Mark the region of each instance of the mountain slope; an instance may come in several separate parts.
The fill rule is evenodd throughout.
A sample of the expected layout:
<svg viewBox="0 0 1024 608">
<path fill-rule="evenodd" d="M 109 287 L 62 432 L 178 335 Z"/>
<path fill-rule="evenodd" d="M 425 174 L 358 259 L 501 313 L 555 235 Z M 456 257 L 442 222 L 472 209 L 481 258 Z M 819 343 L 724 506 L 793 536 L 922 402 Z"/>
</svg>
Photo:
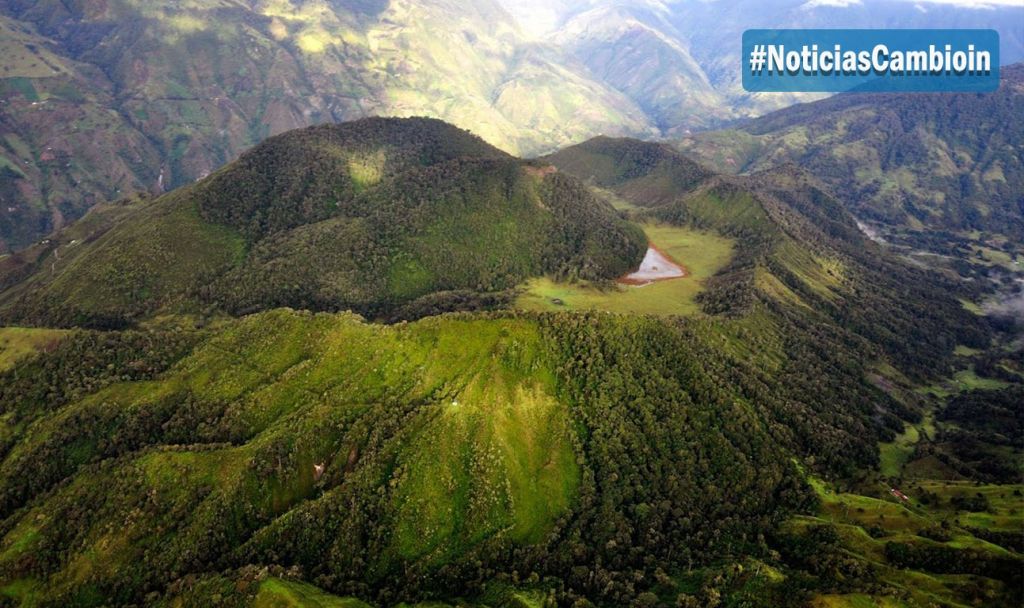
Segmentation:
<svg viewBox="0 0 1024 608">
<path fill-rule="evenodd" d="M 897 241 L 921 245 L 946 233 L 965 234 L 978 230 L 1019 242 L 1024 238 L 1024 213 L 1020 194 L 1024 189 L 1024 166 L 1022 160 L 1024 133 L 1017 117 L 1024 111 L 1024 65 L 1004 67 L 1001 90 L 991 95 L 842 95 L 815 103 L 786 109 L 753 121 L 736 130 L 704 134 L 682 141 L 683 149 L 725 170 L 749 173 L 793 162 L 808 169 L 840 195 L 857 217 Z"/>
<path fill-rule="evenodd" d="M 424 296 L 433 298 L 431 306 L 444 308 L 443 291 L 455 302 L 472 294 L 502 292 L 527 277 L 548 273 L 597 278 L 623 275 L 642 258 L 644 241 L 640 230 L 620 220 L 610 206 L 596 201 L 580 183 L 538 165 L 516 160 L 467 133 L 438 121 L 423 119 L 366 119 L 341 125 L 313 127 L 272 138 L 202 182 L 135 204 L 116 222 L 93 221 L 98 228 L 83 240 L 68 238 L 49 243 L 23 264 L 7 261 L 15 284 L 4 296 L 7 319 L 49 324 L 121 325 L 161 309 L 251 311 L 286 305 L 317 310 L 353 309 L 372 316 L 388 315 Z"/>
<path fill-rule="evenodd" d="M 621 197 L 636 207 L 635 216 L 716 231 L 735 238 L 738 246 L 730 264 L 710 281 L 707 291 L 699 296 L 706 312 L 739 314 L 762 302 L 823 317 L 879 346 L 904 365 L 904 371 L 926 375 L 936 356 L 950 364 L 949 342 L 960 340 L 982 345 L 987 339 L 976 318 L 947 293 L 963 289 L 954 282 L 899 264 L 860 231 L 855 219 L 816 180 L 792 166 L 743 177 L 715 176 L 667 145 L 624 139 L 597 138 L 547 157 L 553 164 Z"/>
<path fill-rule="evenodd" d="M 205 0 L 182 6 L 165 6 L 139 0 L 81 4 L 41 0 L 20 0 L 0 6 L 0 31 L 13 49 L 0 60 L 0 155 L 12 181 L 0 194 L 6 213 L 0 224 L 7 247 L 19 248 L 63 224 L 58 212 L 72 220 L 97 202 L 135 191 L 164 192 L 209 174 L 267 136 L 312 124 L 350 120 L 368 115 L 431 116 L 454 122 L 513 153 L 544 150 L 600 132 L 652 134 L 641 111 L 623 95 L 587 78 L 576 63 L 524 38 L 514 21 L 495 3 L 485 0 L 464 4 L 444 0 L 342 3 L 319 0 L 297 3 L 269 1 Z"/>
<path fill-rule="evenodd" d="M 93 395 L 51 403 L 51 414 L 32 408 L 20 390 L 52 381 L 52 365 L 43 360 L 18 369 L 21 382 L 7 385 L 5 409 L 20 403 L 18 422 L 27 428 L 0 464 L 4 514 L 14 517 L 3 542 L 0 575 L 7 582 L 24 576 L 36 581 L 48 602 L 81 604 L 137 601 L 147 589 L 162 589 L 179 576 L 235 564 L 277 563 L 300 569 L 335 590 L 382 602 L 426 593 L 451 597 L 476 591 L 475 577 L 519 567 L 565 576 L 579 592 L 615 598 L 628 593 L 626 564 L 640 565 L 636 547 L 678 563 L 669 547 L 686 545 L 689 559 L 702 561 L 727 549 L 723 540 L 751 535 L 793 493 L 793 473 L 758 417 L 717 387 L 709 360 L 682 346 L 701 344 L 651 320 L 627 319 L 432 319 L 402 326 L 372 326 L 349 315 L 318 315 L 276 310 L 229 323 L 157 378 L 126 383 L 115 378 Z M 663 386 L 658 398 L 625 411 L 616 404 L 649 382 Z M 692 460 L 694 475 L 680 475 L 656 464 L 670 457 Z M 593 564 L 605 582 L 599 586 L 572 572 L 577 563 Z M 25 462 L 43 463 L 32 480 L 18 473 Z M 639 498 L 649 506 L 640 520 L 629 504 Z M 678 445 L 701 444 L 701 451 L 677 456 Z M 76 346 L 70 342 L 49 359 L 69 358 Z M 584 545 L 573 539 L 582 536 L 601 540 Z M 132 521 L 111 531 L 108 521 Z M 685 507 L 685 520 L 672 514 Z"/>
<path fill-rule="evenodd" d="M 855 2 L 816 2 L 805 0 L 777 0 L 767 3 L 756 0 L 742 0 L 725 3 L 700 0 L 590 0 L 586 2 L 539 2 L 535 0 L 500 0 L 533 36 L 551 41 L 589 67 L 590 76 L 633 99 L 665 136 L 678 136 L 690 131 L 717 127 L 730 120 L 756 116 L 799 102 L 822 97 L 818 94 L 752 94 L 742 90 L 739 43 L 744 31 L 753 28 L 825 28 L 964 28 L 995 29 L 1000 32 L 1002 61 L 1009 63 L 1024 59 L 1024 31 L 1020 26 L 1024 9 L 1002 3 L 978 5 L 932 2 L 913 3 L 896 0 L 859 0 Z"/>
<path fill-rule="evenodd" d="M 903 265 L 861 233 L 851 215 L 804 172 L 789 167 L 744 177 L 714 175 L 668 145 L 602 137 L 535 161 L 519 161 L 463 131 L 430 119 L 367 119 L 341 125 L 310 127 L 272 138 L 206 179 L 158 198 L 102 205 L 51 239 L 0 261 L 4 318 L 79 326 L 65 331 L 35 330 L 0 370 L 0 597 L 27 605 L 364 606 L 437 601 L 458 605 L 766 605 L 793 608 L 847 593 L 852 598 L 904 597 L 908 604 L 1019 604 L 1021 562 L 1010 486 L 932 486 L 942 502 L 894 478 L 893 454 L 919 426 L 941 429 L 943 466 L 1017 481 L 1011 466 L 986 468 L 970 440 L 985 435 L 984 427 L 932 419 L 938 400 L 926 386 L 954 373 L 960 354 L 989 345 L 988 325 L 957 302 L 963 286 Z M 701 311 L 684 318 L 584 312 L 479 311 L 509 303 L 494 293 L 538 276 L 611 290 L 611 279 L 639 265 L 644 236 L 625 218 L 706 232 L 733 244 L 724 268 L 701 287 Z M 1012 420 L 1011 391 L 999 400 L 965 400 L 946 413 L 953 421 L 981 407 Z M 418 318 L 409 323 L 376 324 L 337 310 L 348 307 L 384 318 Z M 907 505 L 888 490 L 900 486 L 918 501 Z M 1016 455 L 1015 447 L 994 444 L 991 454 Z M 456 308 L 478 311 L 420 318 Z"/>
<path fill-rule="evenodd" d="M 1003 60 L 1020 60 L 1024 46 L 1019 7 L 989 7 L 985 10 L 931 4 L 924 11 L 907 2 L 877 0 L 840 6 L 791 0 L 765 8 L 761 2 L 710 3 L 701 1 L 559 2 L 538 3 L 533 0 L 407 0 L 343 2 L 328 0 L 197 0 L 172 6 L 140 0 L 65 2 L 57 0 L 14 0 L 0 4 L 0 147 L 0 251 L 18 250 L 78 217 L 95 204 L 144 190 L 157 195 L 204 177 L 266 137 L 308 125 L 351 120 L 371 115 L 432 116 L 467 128 L 511 154 L 540 154 L 600 134 L 644 137 L 675 136 L 786 106 L 807 96 L 748 94 L 740 89 L 736 40 L 747 27 L 993 27 L 1001 32 Z"/>
</svg>

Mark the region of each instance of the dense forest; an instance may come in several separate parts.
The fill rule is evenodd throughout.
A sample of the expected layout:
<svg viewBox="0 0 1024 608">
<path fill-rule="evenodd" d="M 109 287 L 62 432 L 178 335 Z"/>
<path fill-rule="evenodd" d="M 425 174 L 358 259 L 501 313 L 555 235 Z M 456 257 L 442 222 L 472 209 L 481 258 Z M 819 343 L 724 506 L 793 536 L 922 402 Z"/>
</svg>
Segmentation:
<svg viewBox="0 0 1024 608">
<path fill-rule="evenodd" d="M 1020 467 L 1023 368 L 1017 328 L 972 312 L 962 303 L 979 292 L 954 278 L 907 265 L 862 234 L 852 216 L 812 175 L 791 166 L 742 177 L 715 175 L 665 145 L 602 137 L 537 161 L 519 161 L 437 121 L 409 118 L 309 128 L 272 139 L 206 180 L 165 195 L 102 206 L 58 236 L 0 264 L 5 321 L 74 328 L 39 340 L 29 352 L 0 361 L 0 605 L 73 606 L 389 606 L 409 603 L 490 606 L 794 607 L 862 598 L 911 605 L 1014 605 L 1021 602 Z M 515 295 L 531 276 L 605 292 L 640 262 L 652 223 L 716 235 L 732 244 L 728 259 L 695 296 L 702 309 L 687 317 L 589 311 L 529 312 L 517 309 Z M 0 328 L 0 348 L 45 330 Z"/>
<path fill-rule="evenodd" d="M 546 274 L 604 280 L 626 274 L 643 257 L 645 237 L 575 179 L 551 171 L 543 165 L 515 160 L 468 133 L 432 119 L 367 119 L 346 124 L 312 127 L 271 138 L 205 180 L 151 200 L 134 203 L 135 210 L 111 226 L 87 216 L 83 221 L 105 225 L 105 229 L 40 252 L 30 265 L 12 267 L 17 286 L 5 292 L 2 316 L 7 323 L 122 328 L 158 311 L 241 314 L 283 306 L 314 310 L 355 310 L 371 318 L 388 317 L 425 296 L 438 305 L 437 293 L 465 290 L 495 294 L 510 289 L 528 277 Z"/>
</svg>

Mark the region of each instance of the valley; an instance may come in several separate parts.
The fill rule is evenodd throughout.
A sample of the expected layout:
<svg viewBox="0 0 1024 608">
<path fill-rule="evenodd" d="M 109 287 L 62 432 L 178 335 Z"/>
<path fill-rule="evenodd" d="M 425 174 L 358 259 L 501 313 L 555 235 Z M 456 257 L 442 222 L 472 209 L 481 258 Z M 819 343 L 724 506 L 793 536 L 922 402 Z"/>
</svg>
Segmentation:
<svg viewBox="0 0 1024 608">
<path fill-rule="evenodd" d="M 651 244 L 685 266 L 685 276 L 650 282 L 646 277 L 641 285 L 631 284 L 622 279 L 615 282 L 593 285 L 558 282 L 546 277 L 531 280 L 516 300 L 516 306 L 529 310 L 544 311 L 571 310 L 599 310 L 627 314 L 649 314 L 667 316 L 696 314 L 701 309 L 696 299 L 706 282 L 729 263 L 734 244 L 731 240 L 712 233 L 666 225 L 648 224 L 642 226 Z"/>
</svg>

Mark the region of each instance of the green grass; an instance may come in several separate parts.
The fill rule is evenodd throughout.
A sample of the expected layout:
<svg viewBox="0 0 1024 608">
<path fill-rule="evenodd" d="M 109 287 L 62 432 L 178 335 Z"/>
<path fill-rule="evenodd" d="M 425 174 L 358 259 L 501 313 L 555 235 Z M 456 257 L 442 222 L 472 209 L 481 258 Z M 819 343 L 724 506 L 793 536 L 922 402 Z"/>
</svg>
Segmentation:
<svg viewBox="0 0 1024 608">
<path fill-rule="evenodd" d="M 608 289 L 600 289 L 584 284 L 559 283 L 547 278 L 533 279 L 526 284 L 524 293 L 517 299 L 516 305 L 524 309 L 545 311 L 594 309 L 620 313 L 663 315 L 691 315 L 700 311 L 695 299 L 703 288 L 704 282 L 727 264 L 732 254 L 734 244 L 732 240 L 711 233 L 693 229 L 656 224 L 645 224 L 643 228 L 650 241 L 686 268 L 689 274 L 683 278 L 657 282 L 642 287 L 618 285 Z"/>
<path fill-rule="evenodd" d="M 880 444 L 880 469 L 883 475 L 894 478 L 903 475 L 904 468 L 913 453 L 918 442 L 923 439 L 935 439 L 935 425 L 933 416 L 929 413 L 921 423 L 914 425 L 907 423 L 904 432 L 899 435 L 891 442 Z"/>
<path fill-rule="evenodd" d="M 63 330 L 32 328 L 5 327 L 0 329 L 0 371 L 9 369 L 19 360 L 54 345 L 70 332 Z"/>
<path fill-rule="evenodd" d="M 82 543 L 68 554 L 66 564 L 43 583 L 48 590 L 83 589 L 86 582 L 129 572 L 144 547 L 170 543 L 202 548 L 214 530 L 237 542 L 254 513 L 264 522 L 303 510 L 321 490 L 313 476 L 314 465 L 321 464 L 339 478 L 368 426 L 373 428 L 396 411 L 408 411 L 386 448 L 394 467 L 383 480 L 364 473 L 358 495 L 369 501 L 381 486 L 390 489 L 381 507 L 388 524 L 387 543 L 375 556 L 383 567 L 407 559 L 433 565 L 451 563 L 482 543 L 521 545 L 543 542 L 558 518 L 571 509 L 581 478 L 567 403 L 559 399 L 538 326 L 531 321 L 431 318 L 413 324 L 389 326 L 367 324 L 353 314 L 319 315 L 278 310 L 232 322 L 159 380 L 112 385 L 62 409 L 23 437 L 1 465 L 10 472 L 34 461 L 36 475 L 68 474 L 97 454 L 96 434 L 112 437 L 125 431 L 125 417 L 187 416 L 187 407 L 175 414 L 185 395 L 202 404 L 228 404 L 211 438 L 228 431 L 238 443 L 183 447 L 157 445 L 134 453 L 103 470 L 82 470 L 11 527 L 0 542 L 0 564 L 14 564 L 53 537 L 64 507 L 110 492 L 126 498 L 105 505 L 92 526 L 84 522 Z M 359 605 L 309 602 L 323 598 L 293 584 L 271 583 L 260 590 L 267 606 Z M 164 508 L 127 517 L 139 492 Z M 84 415 L 96 423 L 88 434 L 68 421 Z M 105 521 L 128 522 L 111 528 Z"/>
<path fill-rule="evenodd" d="M 972 369 L 958 371 L 954 376 L 954 381 L 957 388 L 962 391 L 973 390 L 997 390 L 1005 388 L 1010 385 L 1003 381 L 995 379 L 983 378 L 977 375 Z"/>
<path fill-rule="evenodd" d="M 968 528 L 982 528 L 995 531 L 1019 531 L 1024 528 L 1024 505 L 1019 494 L 1024 485 L 980 485 L 975 483 L 932 480 L 912 481 L 899 488 L 911 498 L 910 503 L 903 503 L 888 494 L 888 484 L 866 485 L 859 490 L 876 493 L 879 498 L 850 492 L 838 492 L 830 484 L 811 476 L 808 481 L 820 500 L 820 508 L 816 514 L 795 516 L 783 528 L 796 533 L 826 524 L 832 525 L 839 536 L 841 548 L 852 557 L 870 564 L 876 570 L 879 581 L 901 590 L 907 604 L 885 602 L 895 602 L 891 595 L 847 594 L 823 594 L 815 597 L 810 606 L 873 606 L 930 605 L 969 606 L 977 595 L 978 585 L 999 589 L 1002 583 L 982 577 L 954 574 L 941 574 L 896 568 L 887 563 L 885 548 L 887 541 L 919 545 L 943 545 L 952 549 L 972 549 L 998 558 L 1017 555 L 1007 549 L 972 535 Z M 989 508 L 983 513 L 958 512 L 950 501 L 955 496 L 970 497 L 980 493 L 989 500 Z M 945 521 L 949 541 L 939 542 L 923 536 L 927 531 L 939 529 Z M 938 495 L 938 501 L 925 504 L 918 499 L 926 492 Z M 874 537 L 867 532 L 873 528 L 881 529 Z"/>
<path fill-rule="evenodd" d="M 943 399 L 960 392 L 976 390 L 998 390 L 1006 388 L 1011 385 L 1002 380 L 978 376 L 972 365 L 968 368 L 959 370 L 944 380 L 932 385 L 916 388 L 917 393 L 930 394 Z M 968 356 L 966 352 L 958 348 L 957 355 Z"/>
<path fill-rule="evenodd" d="M 990 530 L 1017 531 L 1024 529 L 1024 484 L 981 484 L 965 481 L 928 480 L 919 482 L 921 489 L 938 495 L 939 503 L 928 507 L 929 511 L 940 517 L 953 519 L 957 517 L 962 525 Z M 950 501 L 955 497 L 971 497 L 979 494 L 984 496 L 988 503 L 988 509 L 983 512 L 970 512 L 958 511 Z"/>
<path fill-rule="evenodd" d="M 955 355 L 963 357 L 971 357 L 981 353 L 982 351 L 979 349 L 973 348 L 963 345 L 957 345 L 954 351 Z"/>
<path fill-rule="evenodd" d="M 810 608 L 901 608 L 911 605 L 903 601 L 893 598 L 879 597 L 875 597 L 864 594 L 846 594 L 842 595 L 834 594 L 816 596 L 809 604 Z"/>
<path fill-rule="evenodd" d="M 252 604 L 252 608 L 369 608 L 368 604 L 352 598 L 343 598 L 327 594 L 319 589 L 307 584 L 275 578 L 270 578 L 261 582 L 256 596 Z"/>
</svg>

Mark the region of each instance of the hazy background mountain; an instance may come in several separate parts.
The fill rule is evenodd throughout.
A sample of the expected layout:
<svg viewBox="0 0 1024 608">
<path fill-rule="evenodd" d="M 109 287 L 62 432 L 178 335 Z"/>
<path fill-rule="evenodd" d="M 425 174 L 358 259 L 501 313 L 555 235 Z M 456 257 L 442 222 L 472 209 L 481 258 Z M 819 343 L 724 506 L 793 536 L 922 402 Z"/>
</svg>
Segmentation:
<svg viewBox="0 0 1024 608">
<path fill-rule="evenodd" d="M 409 0 L 200 0 L 171 4 L 134 0 L 71 3 L 54 0 L 8 0 L 0 6 L 0 249 L 20 248 L 78 216 L 94 204 L 143 189 L 159 193 L 207 175 L 265 137 L 296 127 L 374 115 L 424 115 L 446 119 L 512 154 L 540 154 L 600 134 L 649 138 L 682 134 L 788 105 L 801 97 L 789 95 L 747 95 L 739 89 L 738 41 L 742 30 L 752 26 L 917 26 L 996 27 L 1001 31 L 1006 62 L 1022 58 L 1024 8 L 980 8 L 878 1 L 839 7 L 812 2 L 577 2 Z"/>
<path fill-rule="evenodd" d="M 501 0 L 528 33 L 549 40 L 588 66 L 593 77 L 632 98 L 662 132 L 672 134 L 721 124 L 724 120 L 753 116 L 794 103 L 822 97 L 804 94 L 749 94 L 742 89 L 740 43 L 743 31 L 752 28 L 992 28 L 1000 31 L 1002 63 L 1010 63 L 1024 59 L 1024 7 L 1004 2 L 911 2 L 899 0 L 789 0 L 724 2 L 712 0 L 592 0 L 579 2 L 524 0 Z"/>
</svg>

